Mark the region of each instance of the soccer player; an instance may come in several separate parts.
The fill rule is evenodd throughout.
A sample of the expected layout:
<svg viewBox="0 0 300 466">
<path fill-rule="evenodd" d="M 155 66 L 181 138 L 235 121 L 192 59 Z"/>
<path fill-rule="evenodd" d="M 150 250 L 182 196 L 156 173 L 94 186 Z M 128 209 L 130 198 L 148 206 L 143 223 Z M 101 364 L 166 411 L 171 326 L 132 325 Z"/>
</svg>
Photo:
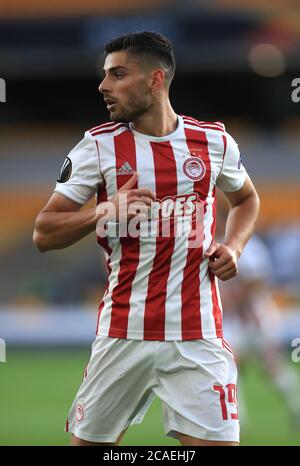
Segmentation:
<svg viewBox="0 0 300 466">
<path fill-rule="evenodd" d="M 84 378 L 69 413 L 66 430 L 72 433 L 72 445 L 117 445 L 130 425 L 141 422 L 155 395 L 163 401 L 166 434 L 178 439 L 182 445 L 237 445 L 239 441 L 239 427 L 236 396 L 237 372 L 232 353 L 222 334 L 222 312 L 216 277 L 225 281 L 237 275 L 237 260 L 253 231 L 259 208 L 258 196 L 241 162 L 237 144 L 220 122 L 205 122 L 175 113 L 169 99 L 169 88 L 175 72 L 175 59 L 170 41 L 159 33 L 143 31 L 124 35 L 109 42 L 105 48 L 104 76 L 99 88 L 108 109 L 111 121 L 90 129 L 68 156 L 63 166 L 53 195 L 37 217 L 34 234 L 34 243 L 42 251 L 67 247 L 95 230 L 104 219 L 108 236 L 102 235 L 103 228 L 97 229 L 99 242 L 105 252 L 109 274 L 108 286 L 99 307 L 96 337 Z M 162 221 L 169 216 L 173 229 L 175 217 L 192 218 L 201 204 L 202 208 L 203 241 L 196 247 L 189 235 L 162 234 Z M 215 198 L 216 186 L 224 191 L 230 204 L 225 240 L 221 245 L 214 241 L 216 207 Z M 156 235 L 118 235 L 111 226 L 122 222 L 127 214 L 127 225 L 139 215 L 139 224 L 156 222 L 160 225 Z M 81 211 L 81 207 L 96 194 L 98 206 Z"/>
</svg>

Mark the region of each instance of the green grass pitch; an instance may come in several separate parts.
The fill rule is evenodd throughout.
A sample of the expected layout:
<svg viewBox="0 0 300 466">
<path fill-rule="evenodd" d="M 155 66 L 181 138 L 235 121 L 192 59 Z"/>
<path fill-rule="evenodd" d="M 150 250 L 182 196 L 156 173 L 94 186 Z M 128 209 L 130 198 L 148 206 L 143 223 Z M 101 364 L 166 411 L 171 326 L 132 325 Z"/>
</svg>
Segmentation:
<svg viewBox="0 0 300 466">
<path fill-rule="evenodd" d="M 81 380 L 83 369 L 89 358 L 90 349 L 11 349 L 7 348 L 7 363 L 0 363 L 0 445 L 68 445 L 71 437 L 63 431 L 67 414 Z M 290 425 L 288 415 L 282 400 L 268 380 L 264 378 L 257 364 L 251 364 L 245 378 L 246 395 L 249 402 L 249 420 L 246 431 L 242 432 L 241 445 L 300 445 L 300 432 L 293 431 Z M 123 441 L 122 445 L 147 445 L 151 446 L 178 445 L 176 441 L 165 436 L 163 431 L 162 412 L 159 400 L 155 400 L 141 425 L 133 426 L 128 432 Z"/>
</svg>

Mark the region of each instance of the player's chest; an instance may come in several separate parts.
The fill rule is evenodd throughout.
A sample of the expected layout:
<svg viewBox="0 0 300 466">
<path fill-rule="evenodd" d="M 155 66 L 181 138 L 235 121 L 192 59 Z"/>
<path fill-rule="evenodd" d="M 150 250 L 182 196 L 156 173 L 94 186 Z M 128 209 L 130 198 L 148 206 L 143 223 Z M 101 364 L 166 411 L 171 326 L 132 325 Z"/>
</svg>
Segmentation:
<svg viewBox="0 0 300 466">
<path fill-rule="evenodd" d="M 138 172 L 138 187 L 151 189 L 160 200 L 165 197 L 196 192 L 202 199 L 206 198 L 210 188 L 214 185 L 221 167 L 220 156 L 212 146 L 209 151 L 206 143 L 198 142 L 190 145 L 179 143 L 162 142 L 137 141 L 133 148 L 119 147 L 117 152 L 115 147 L 105 150 L 105 156 L 101 158 L 101 168 L 110 197 L 128 181 L 134 172 Z"/>
</svg>

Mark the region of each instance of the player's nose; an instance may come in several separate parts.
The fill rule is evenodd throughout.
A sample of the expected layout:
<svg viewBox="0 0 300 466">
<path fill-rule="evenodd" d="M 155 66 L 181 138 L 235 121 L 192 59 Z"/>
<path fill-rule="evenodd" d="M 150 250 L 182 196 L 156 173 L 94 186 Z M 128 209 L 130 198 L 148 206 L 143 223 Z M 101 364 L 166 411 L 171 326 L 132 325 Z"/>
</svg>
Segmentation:
<svg viewBox="0 0 300 466">
<path fill-rule="evenodd" d="M 105 76 L 102 81 L 100 83 L 98 87 L 98 91 L 103 94 L 104 92 L 108 92 L 109 91 L 108 86 L 107 80 Z"/>
<path fill-rule="evenodd" d="M 102 84 L 103 80 L 99 85 L 98 88 L 98 90 L 101 94 L 103 92 L 102 89 Z"/>
</svg>

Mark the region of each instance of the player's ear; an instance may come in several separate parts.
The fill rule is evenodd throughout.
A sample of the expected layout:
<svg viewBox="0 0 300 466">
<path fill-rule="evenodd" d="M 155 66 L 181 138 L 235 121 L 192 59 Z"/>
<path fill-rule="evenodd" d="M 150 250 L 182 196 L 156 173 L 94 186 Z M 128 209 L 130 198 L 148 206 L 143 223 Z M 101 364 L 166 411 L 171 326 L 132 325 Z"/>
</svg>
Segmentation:
<svg viewBox="0 0 300 466">
<path fill-rule="evenodd" d="M 151 74 L 150 87 L 151 91 L 153 95 L 155 94 L 161 90 L 164 84 L 165 80 L 165 72 L 161 69 L 155 69 L 157 70 L 153 70 Z"/>
</svg>

